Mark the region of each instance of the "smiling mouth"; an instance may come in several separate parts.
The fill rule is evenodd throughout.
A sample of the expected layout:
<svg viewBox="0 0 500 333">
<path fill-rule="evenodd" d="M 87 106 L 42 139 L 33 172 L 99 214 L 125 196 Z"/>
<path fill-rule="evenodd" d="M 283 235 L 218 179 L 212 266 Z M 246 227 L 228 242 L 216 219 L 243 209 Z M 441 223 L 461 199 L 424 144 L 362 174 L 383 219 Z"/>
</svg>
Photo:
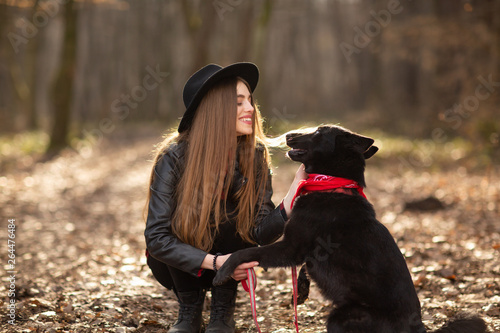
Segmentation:
<svg viewBox="0 0 500 333">
<path fill-rule="evenodd" d="M 250 117 L 242 117 L 244 118 L 240 118 L 238 119 L 244 123 L 248 124 L 252 124 L 252 118 Z"/>
</svg>

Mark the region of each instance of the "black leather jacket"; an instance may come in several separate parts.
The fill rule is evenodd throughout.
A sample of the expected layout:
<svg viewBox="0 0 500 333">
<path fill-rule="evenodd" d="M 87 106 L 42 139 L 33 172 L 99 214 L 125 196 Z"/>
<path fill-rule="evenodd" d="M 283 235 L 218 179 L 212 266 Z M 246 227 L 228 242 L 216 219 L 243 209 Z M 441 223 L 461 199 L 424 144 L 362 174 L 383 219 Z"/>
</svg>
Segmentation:
<svg viewBox="0 0 500 333">
<path fill-rule="evenodd" d="M 150 188 L 151 194 L 149 205 L 145 234 L 147 249 L 150 255 L 161 262 L 196 276 L 207 253 L 181 241 L 172 233 L 171 220 L 175 205 L 174 193 L 184 167 L 184 156 L 187 142 L 172 143 L 166 150 L 163 156 L 154 168 L 154 178 Z M 271 176 L 268 181 L 262 206 L 256 208 L 256 217 L 254 233 L 254 239 L 258 244 L 263 245 L 271 243 L 281 236 L 285 225 L 285 221 L 280 211 L 271 200 L 272 195 Z M 210 253 L 220 252 L 226 254 L 252 245 L 245 242 L 236 234 L 234 224 L 230 221 L 220 224 L 220 233 L 226 233 L 226 235 L 234 235 L 235 241 L 228 246 L 217 243 L 217 238 Z M 230 194 L 236 192 L 241 186 L 249 186 L 246 182 L 246 178 L 241 174 L 237 164 L 232 187 L 227 200 L 227 212 L 233 211 L 237 204 Z"/>
</svg>

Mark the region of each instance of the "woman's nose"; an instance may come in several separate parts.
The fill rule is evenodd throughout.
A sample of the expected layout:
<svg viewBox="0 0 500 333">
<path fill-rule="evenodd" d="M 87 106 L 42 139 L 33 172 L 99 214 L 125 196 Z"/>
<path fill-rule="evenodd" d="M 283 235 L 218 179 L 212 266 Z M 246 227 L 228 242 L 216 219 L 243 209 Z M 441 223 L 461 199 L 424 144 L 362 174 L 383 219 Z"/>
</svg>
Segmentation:
<svg viewBox="0 0 500 333">
<path fill-rule="evenodd" d="M 252 112 L 254 111 L 254 107 L 253 106 L 249 101 L 245 101 L 244 104 L 244 111 L 247 112 Z"/>
</svg>

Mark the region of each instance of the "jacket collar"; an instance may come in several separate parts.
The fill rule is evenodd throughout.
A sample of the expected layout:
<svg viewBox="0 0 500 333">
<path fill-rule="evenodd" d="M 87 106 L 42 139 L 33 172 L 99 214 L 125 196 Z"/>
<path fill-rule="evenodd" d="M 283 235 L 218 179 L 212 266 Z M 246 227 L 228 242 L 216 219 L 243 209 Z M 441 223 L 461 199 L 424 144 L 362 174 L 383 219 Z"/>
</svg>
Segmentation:
<svg viewBox="0 0 500 333">
<path fill-rule="evenodd" d="M 239 191 L 248 181 L 248 178 L 243 175 L 240 170 L 239 165 L 239 163 L 236 159 L 235 164 L 235 168 L 232 183 L 232 185 L 230 189 L 230 194 L 233 195 Z"/>
</svg>

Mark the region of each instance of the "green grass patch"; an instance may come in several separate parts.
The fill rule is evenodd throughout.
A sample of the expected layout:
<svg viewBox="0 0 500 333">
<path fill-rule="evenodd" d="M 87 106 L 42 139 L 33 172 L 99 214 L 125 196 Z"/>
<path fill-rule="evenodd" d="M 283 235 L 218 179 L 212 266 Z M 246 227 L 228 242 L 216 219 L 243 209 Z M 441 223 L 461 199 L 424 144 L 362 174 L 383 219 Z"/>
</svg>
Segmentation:
<svg viewBox="0 0 500 333">
<path fill-rule="evenodd" d="M 0 155 L 2 158 L 9 158 L 18 157 L 26 155 L 39 154 L 43 154 L 48 146 L 49 140 L 47 133 L 40 131 L 31 131 L 29 132 L 24 132 L 12 135 L 0 136 Z"/>
<path fill-rule="evenodd" d="M 45 132 L 39 131 L 30 131 L 20 133 L 0 136 L 0 170 L 3 174 L 9 171 L 9 170 L 23 168 L 32 164 L 35 157 L 42 156 L 45 152 L 49 143 L 49 136 Z"/>
</svg>

